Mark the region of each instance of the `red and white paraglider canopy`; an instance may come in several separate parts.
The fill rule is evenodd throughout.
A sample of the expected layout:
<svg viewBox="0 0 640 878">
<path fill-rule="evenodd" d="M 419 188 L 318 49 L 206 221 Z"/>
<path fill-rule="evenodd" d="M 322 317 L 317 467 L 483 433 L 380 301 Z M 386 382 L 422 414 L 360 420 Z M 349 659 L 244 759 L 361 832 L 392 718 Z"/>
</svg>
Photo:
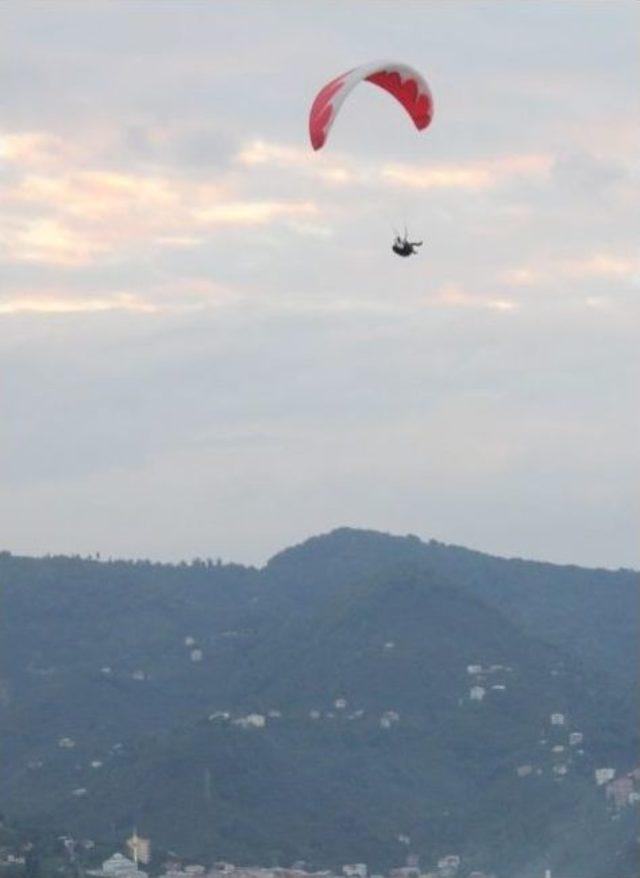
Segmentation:
<svg viewBox="0 0 640 878">
<path fill-rule="evenodd" d="M 334 79 L 322 88 L 314 100 L 309 116 L 309 129 L 312 146 L 316 151 L 325 144 L 329 132 L 344 100 L 357 84 L 363 81 L 370 82 L 386 90 L 401 103 L 419 130 L 425 129 L 431 122 L 433 115 L 433 100 L 429 87 L 421 74 L 409 66 L 392 62 L 373 62 L 351 70 Z"/>
</svg>

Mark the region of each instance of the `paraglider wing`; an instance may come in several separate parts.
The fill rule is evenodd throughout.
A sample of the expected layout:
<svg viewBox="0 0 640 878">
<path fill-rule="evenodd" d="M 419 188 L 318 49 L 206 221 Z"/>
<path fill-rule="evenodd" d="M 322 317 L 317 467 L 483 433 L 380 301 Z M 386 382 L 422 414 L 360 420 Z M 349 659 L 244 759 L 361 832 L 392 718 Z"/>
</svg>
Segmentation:
<svg viewBox="0 0 640 878">
<path fill-rule="evenodd" d="M 401 103 L 413 121 L 418 130 L 425 129 L 431 122 L 433 115 L 433 99 L 428 86 L 421 74 L 409 66 L 392 62 L 373 62 L 348 71 L 325 85 L 315 98 L 310 112 L 309 123 L 310 138 L 314 150 L 320 149 L 325 143 L 330 130 L 343 102 L 356 85 L 363 81 L 368 81 L 387 91 Z"/>
</svg>

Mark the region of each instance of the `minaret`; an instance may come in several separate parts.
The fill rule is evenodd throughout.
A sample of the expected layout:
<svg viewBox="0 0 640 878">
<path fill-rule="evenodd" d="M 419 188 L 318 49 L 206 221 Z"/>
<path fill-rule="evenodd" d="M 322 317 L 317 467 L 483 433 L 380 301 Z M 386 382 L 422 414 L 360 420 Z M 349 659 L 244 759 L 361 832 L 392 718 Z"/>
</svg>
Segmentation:
<svg viewBox="0 0 640 878">
<path fill-rule="evenodd" d="M 139 866 L 138 857 L 138 842 L 137 827 L 134 826 L 133 831 L 132 840 L 132 844 L 134 861 L 137 871 Z M 545 878 L 550 878 L 550 874 L 549 876 L 545 876 Z"/>
<path fill-rule="evenodd" d="M 126 842 L 128 849 L 132 854 L 136 869 L 139 870 L 139 863 L 147 864 L 150 860 L 150 839 L 138 836 L 137 827 L 134 826 L 132 835 Z"/>
</svg>

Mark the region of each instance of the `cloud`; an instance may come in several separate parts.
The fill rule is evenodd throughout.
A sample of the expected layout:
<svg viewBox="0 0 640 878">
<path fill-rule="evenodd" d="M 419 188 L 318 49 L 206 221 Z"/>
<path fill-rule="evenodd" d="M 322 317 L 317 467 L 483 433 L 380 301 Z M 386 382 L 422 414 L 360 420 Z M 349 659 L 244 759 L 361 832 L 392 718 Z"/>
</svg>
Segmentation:
<svg viewBox="0 0 640 878">
<path fill-rule="evenodd" d="M 518 304 L 510 299 L 484 296 L 469 293 L 456 284 L 450 283 L 442 286 L 436 293 L 425 300 L 428 305 L 433 307 L 471 309 L 483 309 L 505 313 L 512 312 L 518 308 Z"/>
<path fill-rule="evenodd" d="M 102 288 L 99 293 L 88 293 L 84 284 L 75 293 L 57 286 L 42 284 L 38 286 L 17 287 L 0 299 L 0 316 L 23 315 L 45 316 L 63 314 L 96 314 L 114 312 L 126 312 L 142 314 L 177 314 L 236 306 L 243 302 L 246 295 L 241 289 L 219 283 L 207 278 L 152 279 L 144 284 L 139 291 Z"/>
<path fill-rule="evenodd" d="M 512 286 L 527 287 L 536 283 L 540 277 L 539 270 L 526 266 L 519 266 L 515 267 L 510 267 L 500 271 L 498 274 L 498 280 L 502 283 Z"/>
<path fill-rule="evenodd" d="M 205 238 L 191 236 L 169 235 L 167 236 L 160 236 L 155 239 L 155 243 L 162 246 L 177 248 L 189 248 L 196 247 L 204 243 Z"/>
<path fill-rule="evenodd" d="M 65 314 L 96 313 L 114 311 L 122 311 L 144 313 L 157 313 L 160 309 L 157 305 L 140 299 L 130 293 L 120 293 L 109 297 L 86 297 L 78 298 L 21 296 L 13 299 L 0 300 L 0 316 L 27 314 L 44 315 Z"/>
<path fill-rule="evenodd" d="M 0 161 L 6 166 L 11 165 L 30 168 L 37 167 L 44 168 L 58 167 L 65 162 L 78 158 L 79 152 L 72 142 L 46 131 L 33 131 L 0 133 Z"/>
<path fill-rule="evenodd" d="M 290 173 L 294 169 L 316 179 L 335 185 L 342 185 L 350 183 L 362 183 L 371 179 L 371 171 L 361 164 L 358 168 L 354 159 L 343 156 L 325 155 L 319 156 L 313 153 L 310 148 L 278 143 L 258 139 L 245 144 L 234 158 L 237 163 L 250 169 L 263 167 L 276 168 Z"/>
<path fill-rule="evenodd" d="M 534 265 L 512 266 L 498 271 L 496 277 L 499 283 L 509 287 L 531 288 L 536 287 L 538 291 L 546 290 L 557 293 L 557 280 L 573 282 L 637 282 L 640 277 L 640 265 L 638 261 L 629 257 L 601 251 L 592 254 L 563 259 L 548 257 L 538 259 Z M 600 295 L 586 301 L 590 303 L 602 300 Z"/>
<path fill-rule="evenodd" d="M 182 198 L 181 184 L 168 177 L 97 170 L 44 177 L 27 175 L 11 194 L 17 202 L 31 203 L 88 219 L 107 217 L 118 211 L 165 209 L 175 206 Z M 203 194 L 212 195 L 211 187 L 203 187 Z"/>
<path fill-rule="evenodd" d="M 108 250 L 108 245 L 103 241 L 97 240 L 80 229 L 75 229 L 55 219 L 35 219 L 5 223 L 0 230 L 0 252 L 5 260 L 12 261 L 38 262 L 67 267 L 74 267 L 89 264 Z"/>
<path fill-rule="evenodd" d="M 282 217 L 305 217 L 312 216 L 318 213 L 318 206 L 311 202 L 244 201 L 222 203 L 201 209 L 193 214 L 196 219 L 206 224 L 242 225 L 261 225 Z"/>
<path fill-rule="evenodd" d="M 524 179 L 537 181 L 550 179 L 554 164 L 554 156 L 546 154 L 516 154 L 500 156 L 480 161 L 474 160 L 447 162 L 432 162 L 421 164 L 374 162 L 344 154 L 313 154 L 309 148 L 257 139 L 245 144 L 236 155 L 235 162 L 250 169 L 265 167 L 285 171 L 289 174 L 294 170 L 319 181 L 333 185 L 352 185 L 369 187 L 390 186 L 420 190 L 430 189 L 478 191 L 489 190 L 512 180 Z"/>
<path fill-rule="evenodd" d="M 446 164 L 414 165 L 393 164 L 382 167 L 380 175 L 383 180 L 413 189 L 461 189 L 477 191 L 493 188 L 511 180 L 520 177 L 540 179 L 544 180 L 548 178 L 553 165 L 553 156 L 541 154 L 511 155 L 478 162 L 462 162 Z"/>
<path fill-rule="evenodd" d="M 592 308 L 597 310 L 606 311 L 610 310 L 612 304 L 610 298 L 604 297 L 588 296 L 584 301 L 587 307 Z"/>
<path fill-rule="evenodd" d="M 4 136 L 5 152 L 11 157 L 13 174 L 5 188 L 5 210 L 0 230 L 0 242 L 5 262 L 28 262 L 68 268 L 80 267 L 118 258 L 150 247 L 193 248 L 203 244 L 214 228 L 263 226 L 283 220 L 308 220 L 317 217 L 320 209 L 312 199 L 247 197 L 239 181 L 220 176 L 211 180 L 194 180 L 164 168 L 151 173 L 135 170 L 85 169 L 74 166 L 75 156 L 66 154 L 58 139 L 42 133 L 31 133 L 27 135 Z"/>
<path fill-rule="evenodd" d="M 295 147 L 288 145 L 269 142 L 257 138 L 242 147 L 236 156 L 236 161 L 247 166 L 252 166 L 266 164 L 288 168 L 293 165 L 300 166 L 310 166 L 310 153 L 308 148 Z"/>
<path fill-rule="evenodd" d="M 580 259 L 567 260 L 561 263 L 560 269 L 564 277 L 580 279 L 584 278 L 621 279 L 637 279 L 640 275 L 640 265 L 637 259 L 617 256 L 613 254 L 600 252 Z"/>
</svg>

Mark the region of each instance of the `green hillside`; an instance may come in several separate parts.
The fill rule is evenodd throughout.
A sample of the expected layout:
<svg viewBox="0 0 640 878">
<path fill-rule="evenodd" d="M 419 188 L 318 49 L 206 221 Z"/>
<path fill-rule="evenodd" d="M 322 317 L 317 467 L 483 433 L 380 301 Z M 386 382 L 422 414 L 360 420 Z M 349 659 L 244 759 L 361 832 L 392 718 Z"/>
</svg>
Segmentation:
<svg viewBox="0 0 640 878">
<path fill-rule="evenodd" d="M 629 658 L 637 647 L 638 578 L 632 571 L 597 571 L 497 558 L 415 539 L 342 529 L 279 554 L 262 570 L 202 562 L 179 566 L 60 558 L 29 559 L 0 555 L 4 632 L 2 735 L 4 744 L 2 808 L 14 818 L 115 844 L 134 822 L 158 844 L 196 858 L 286 864 L 299 858 L 322 867 L 363 859 L 379 870 L 402 862 L 409 844 L 426 865 L 452 850 L 463 855 L 466 867 L 519 870 L 523 878 L 549 864 L 583 866 L 575 878 L 630 878 L 636 868 L 631 809 L 614 815 L 593 779 L 594 768 L 610 765 L 624 772 L 638 762 Z M 570 732 L 582 732 L 581 745 L 569 744 Z M 551 714 L 563 714 L 563 725 L 551 725 Z"/>
</svg>

